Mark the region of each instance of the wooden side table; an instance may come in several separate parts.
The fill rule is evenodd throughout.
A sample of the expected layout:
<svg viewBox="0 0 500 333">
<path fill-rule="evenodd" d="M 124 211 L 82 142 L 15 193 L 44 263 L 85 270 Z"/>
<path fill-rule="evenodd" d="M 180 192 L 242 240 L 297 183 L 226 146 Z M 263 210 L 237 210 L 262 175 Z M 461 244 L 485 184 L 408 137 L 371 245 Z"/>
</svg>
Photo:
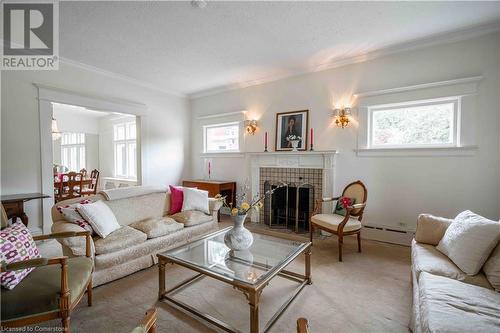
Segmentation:
<svg viewBox="0 0 500 333">
<path fill-rule="evenodd" d="M 13 222 L 17 222 L 16 221 L 19 216 L 23 224 L 28 225 L 28 217 L 24 211 L 24 202 L 35 199 L 49 198 L 51 196 L 41 193 L 22 193 L 24 194 L 2 195 L 1 198 L 2 205 L 3 205 L 7 215 L 8 220 L 9 219 L 13 218 Z"/>
<path fill-rule="evenodd" d="M 235 203 L 236 197 L 236 182 L 225 181 L 207 180 L 183 180 L 183 187 L 195 187 L 199 189 L 208 191 L 209 197 L 213 197 L 218 194 L 220 194 L 227 197 L 226 201 L 228 204 Z M 218 218 L 220 221 L 220 211 L 219 209 Z"/>
</svg>

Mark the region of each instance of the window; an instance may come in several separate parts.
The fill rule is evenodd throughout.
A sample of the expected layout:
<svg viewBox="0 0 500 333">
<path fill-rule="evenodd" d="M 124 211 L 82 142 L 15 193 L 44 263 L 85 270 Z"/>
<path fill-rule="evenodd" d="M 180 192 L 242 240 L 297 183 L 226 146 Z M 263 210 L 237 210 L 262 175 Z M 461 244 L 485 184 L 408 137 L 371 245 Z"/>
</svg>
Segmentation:
<svg viewBox="0 0 500 333">
<path fill-rule="evenodd" d="M 135 122 L 128 122 L 114 125 L 114 153 L 115 177 L 120 178 L 135 179 L 137 176 L 136 164 L 137 166 L 136 141 L 136 126 Z"/>
<path fill-rule="evenodd" d="M 61 163 L 69 169 L 69 171 L 79 171 L 84 168 L 86 164 L 85 155 L 85 133 L 71 133 L 67 132 L 62 134 L 61 139 Z"/>
<path fill-rule="evenodd" d="M 238 121 L 233 123 L 229 123 L 204 126 L 204 152 L 207 153 L 236 152 L 239 152 L 239 131 L 240 127 Z"/>
<path fill-rule="evenodd" d="M 453 147 L 459 145 L 457 125 L 458 123 L 459 102 L 458 98 L 442 99 L 411 102 L 369 107 L 368 144 L 369 148 L 415 148 L 438 147 Z"/>
</svg>

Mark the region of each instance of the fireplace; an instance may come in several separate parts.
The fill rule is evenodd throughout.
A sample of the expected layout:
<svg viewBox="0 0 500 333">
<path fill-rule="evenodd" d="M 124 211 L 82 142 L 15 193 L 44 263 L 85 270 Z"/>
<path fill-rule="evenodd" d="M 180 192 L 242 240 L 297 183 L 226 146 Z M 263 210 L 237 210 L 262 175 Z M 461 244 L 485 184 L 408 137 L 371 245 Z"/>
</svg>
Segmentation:
<svg viewBox="0 0 500 333">
<path fill-rule="evenodd" d="M 276 189 L 273 195 L 266 198 L 264 202 L 264 206 L 260 214 L 260 221 L 272 228 L 289 229 L 300 234 L 309 230 L 309 220 L 314 208 L 315 200 L 321 198 L 322 188 L 322 169 L 296 168 L 260 168 L 260 178 L 261 183 L 259 192 L 264 193 L 272 189 Z"/>
<path fill-rule="evenodd" d="M 292 230 L 298 233 L 309 231 L 309 220 L 314 208 L 314 200 L 315 196 L 314 185 L 309 183 L 293 184 L 285 184 L 281 182 L 274 184 L 270 181 L 264 181 L 264 191 L 275 190 L 272 196 L 267 197 L 264 203 L 264 223 L 271 228 L 284 228 Z M 281 185 L 284 187 L 277 187 Z"/>
</svg>

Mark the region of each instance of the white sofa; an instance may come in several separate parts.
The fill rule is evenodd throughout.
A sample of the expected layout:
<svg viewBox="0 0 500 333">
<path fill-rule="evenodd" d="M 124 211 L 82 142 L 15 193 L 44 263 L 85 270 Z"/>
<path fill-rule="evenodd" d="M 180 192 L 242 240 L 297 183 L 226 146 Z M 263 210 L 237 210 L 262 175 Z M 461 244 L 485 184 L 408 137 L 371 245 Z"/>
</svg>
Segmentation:
<svg viewBox="0 0 500 333">
<path fill-rule="evenodd" d="M 467 274 L 462 271 L 446 256 L 436 249 L 447 228 L 453 220 L 423 214 L 418 217 L 415 238 L 412 243 L 412 262 L 413 306 L 410 327 L 414 333 L 427 332 L 500 332 L 500 293 L 495 291 L 483 271 L 473 276 Z"/>
<path fill-rule="evenodd" d="M 222 203 L 214 199 L 209 199 L 210 215 L 199 213 L 189 221 L 183 221 L 184 223 L 173 223 L 169 224 L 168 234 L 153 238 L 155 229 L 148 235 L 144 232 L 137 229 L 137 223 L 152 222 L 168 218 L 167 214 L 170 207 L 170 192 L 160 192 L 114 200 L 108 200 L 100 194 L 84 198 L 93 201 L 102 200 L 108 205 L 115 215 L 121 228 L 113 232 L 104 239 L 94 235 L 91 245 L 95 263 L 95 269 L 93 275 L 93 286 L 97 286 L 125 276 L 149 267 L 157 263 L 156 254 L 163 251 L 179 246 L 213 231 L 217 230 L 217 213 Z M 52 232 L 84 231 L 84 229 L 77 225 L 66 221 L 56 208 L 57 206 L 79 202 L 82 197 L 58 202 L 52 209 Z M 71 257 L 85 255 L 85 243 L 81 237 L 58 239 L 62 246 L 63 254 Z"/>
</svg>

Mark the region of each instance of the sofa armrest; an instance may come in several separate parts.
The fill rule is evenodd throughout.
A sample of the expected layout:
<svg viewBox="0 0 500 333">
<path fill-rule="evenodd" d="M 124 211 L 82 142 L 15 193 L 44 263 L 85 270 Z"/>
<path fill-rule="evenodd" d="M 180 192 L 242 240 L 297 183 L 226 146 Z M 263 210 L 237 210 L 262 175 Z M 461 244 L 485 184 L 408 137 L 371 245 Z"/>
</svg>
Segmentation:
<svg viewBox="0 0 500 333">
<path fill-rule="evenodd" d="M 63 247 L 67 247 L 71 252 L 73 256 L 86 256 L 86 237 L 68 237 L 66 238 L 57 238 L 57 240 Z M 80 233 L 82 232 L 86 233 L 86 230 L 79 226 L 73 223 L 69 223 L 64 221 L 57 221 L 52 224 L 51 231 L 54 233 L 72 233 L 76 232 Z M 94 243 L 90 236 L 90 256 L 93 257 L 95 252 Z"/>
<path fill-rule="evenodd" d="M 219 211 L 223 204 L 223 201 L 219 199 L 211 198 L 209 198 L 209 207 L 210 215 Z"/>
<path fill-rule="evenodd" d="M 417 226 L 415 236 L 415 240 L 420 243 L 431 244 L 429 245 L 437 246 L 444 235 L 448 227 L 454 220 L 446 218 L 441 217 L 437 217 L 429 214 L 420 214 L 417 220 Z"/>
</svg>

